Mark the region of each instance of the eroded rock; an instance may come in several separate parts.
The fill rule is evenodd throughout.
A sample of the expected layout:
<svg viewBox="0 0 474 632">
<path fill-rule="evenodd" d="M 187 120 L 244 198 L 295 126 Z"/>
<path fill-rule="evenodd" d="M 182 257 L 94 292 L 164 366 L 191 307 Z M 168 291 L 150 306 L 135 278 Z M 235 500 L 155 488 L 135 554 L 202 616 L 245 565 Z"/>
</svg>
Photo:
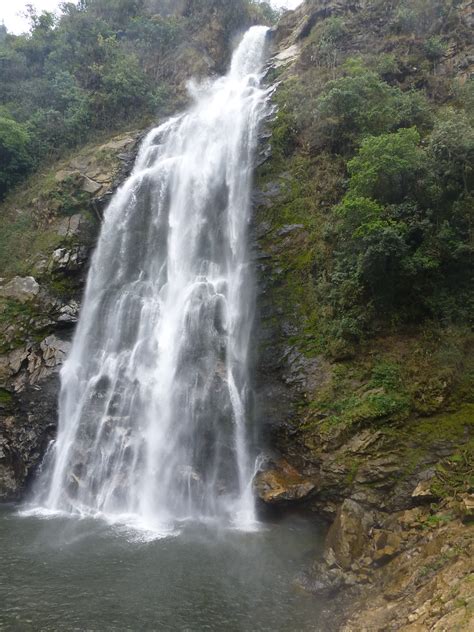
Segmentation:
<svg viewBox="0 0 474 632">
<path fill-rule="evenodd" d="M 85 223 L 85 219 L 82 214 L 76 214 L 69 217 L 62 219 L 58 224 L 57 233 L 62 237 L 77 237 L 80 231 L 81 225 Z"/>
<path fill-rule="evenodd" d="M 54 434 L 56 425 L 59 384 L 58 373 L 70 348 L 69 342 L 54 335 L 50 335 L 40 342 L 19 348 L 2 357 L 2 385 L 8 389 L 11 400 L 0 413 L 0 500 L 15 500 L 21 497 L 26 483 L 32 473 L 42 460 L 46 447 Z"/>
<path fill-rule="evenodd" d="M 81 187 L 83 191 L 92 195 L 93 195 L 99 192 L 102 188 L 102 184 L 97 182 L 86 176 L 84 176 L 82 185 Z"/>
<path fill-rule="evenodd" d="M 411 495 L 414 503 L 418 504 L 427 503 L 431 502 L 435 500 L 437 496 L 431 489 L 433 481 L 433 478 L 431 478 L 426 480 L 422 480 L 416 487 Z"/>
<path fill-rule="evenodd" d="M 49 270 L 56 272 L 76 272 L 82 270 L 88 258 L 88 249 L 83 246 L 76 246 L 72 248 L 58 248 L 53 252 L 49 266 Z"/>
</svg>

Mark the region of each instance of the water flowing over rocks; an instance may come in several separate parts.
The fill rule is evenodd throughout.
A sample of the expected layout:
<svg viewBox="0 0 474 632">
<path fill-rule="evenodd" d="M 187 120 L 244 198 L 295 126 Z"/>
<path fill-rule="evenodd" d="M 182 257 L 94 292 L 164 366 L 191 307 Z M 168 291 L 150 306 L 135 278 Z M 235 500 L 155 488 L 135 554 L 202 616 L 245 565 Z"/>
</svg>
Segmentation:
<svg viewBox="0 0 474 632">
<path fill-rule="evenodd" d="M 190 520 L 223 520 L 245 529 L 254 524 L 254 501 L 251 488 L 255 456 L 251 448 L 249 358 L 254 299 L 252 278 L 247 255 L 247 228 L 249 221 L 251 186 L 258 125 L 265 109 L 268 92 L 260 87 L 267 32 L 266 27 L 253 27 L 245 34 L 234 55 L 227 75 L 203 86 L 190 86 L 194 102 L 188 111 L 151 130 L 142 143 L 133 172 L 106 209 L 100 237 L 92 260 L 82 310 L 72 347 L 62 372 L 58 437 L 35 487 L 34 504 L 47 511 L 65 511 L 78 514 L 103 515 L 159 533 L 175 529 L 175 523 Z M 81 269 L 82 249 L 58 249 L 53 254 L 55 271 Z M 80 185 L 88 193 L 98 193 L 91 184 L 93 174 Z"/>
</svg>

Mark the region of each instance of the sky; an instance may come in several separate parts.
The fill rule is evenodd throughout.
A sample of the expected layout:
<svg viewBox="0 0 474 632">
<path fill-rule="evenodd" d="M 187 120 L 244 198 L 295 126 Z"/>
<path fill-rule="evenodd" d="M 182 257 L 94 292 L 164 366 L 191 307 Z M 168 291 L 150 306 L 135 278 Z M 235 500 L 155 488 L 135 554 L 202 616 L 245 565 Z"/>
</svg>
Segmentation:
<svg viewBox="0 0 474 632">
<path fill-rule="evenodd" d="M 28 23 L 26 19 L 20 15 L 25 9 L 25 5 L 29 3 L 35 6 L 40 13 L 43 10 L 54 11 L 58 6 L 61 0 L 0 0 L 0 23 L 3 21 L 9 31 L 17 34 L 28 30 Z M 272 5 L 291 9 L 301 4 L 302 0 L 270 0 Z"/>
</svg>

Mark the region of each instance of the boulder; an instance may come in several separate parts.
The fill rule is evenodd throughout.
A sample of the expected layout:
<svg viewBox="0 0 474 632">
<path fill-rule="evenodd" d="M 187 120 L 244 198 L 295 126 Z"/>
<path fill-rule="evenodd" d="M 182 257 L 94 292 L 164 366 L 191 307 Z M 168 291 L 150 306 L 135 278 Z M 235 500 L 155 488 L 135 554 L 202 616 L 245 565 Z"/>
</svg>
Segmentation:
<svg viewBox="0 0 474 632">
<path fill-rule="evenodd" d="M 69 249 L 67 248 L 58 248 L 53 253 L 49 265 L 49 270 L 56 272 L 79 272 L 83 270 L 87 261 L 88 255 L 88 249 L 83 246 L 76 246 Z"/>
<path fill-rule="evenodd" d="M 57 232 L 61 237 L 76 237 L 79 233 L 81 225 L 85 222 L 85 217 L 80 213 L 67 217 L 61 220 L 58 225 Z"/>
<path fill-rule="evenodd" d="M 296 60 L 299 56 L 301 51 L 299 45 L 295 43 L 281 51 L 273 57 L 272 64 L 274 68 L 278 68 L 283 67 L 291 63 Z"/>
<path fill-rule="evenodd" d="M 431 487 L 433 481 L 433 477 L 432 479 L 423 480 L 418 484 L 412 493 L 411 497 L 415 505 L 426 503 L 429 503 L 436 500 L 437 496 L 432 492 Z"/>
<path fill-rule="evenodd" d="M 50 335 L 40 343 L 40 348 L 42 352 L 42 360 L 47 367 L 52 368 L 62 365 L 71 347 L 71 343 L 60 339 L 53 335 Z"/>
<path fill-rule="evenodd" d="M 470 522 L 474 521 L 474 494 L 469 494 L 465 495 L 461 498 L 460 504 L 460 508 L 462 516 L 463 522 Z"/>
<path fill-rule="evenodd" d="M 81 188 L 83 191 L 92 195 L 96 194 L 97 193 L 101 190 L 102 186 L 103 185 L 93 180 L 86 176 L 84 176 L 83 182 Z"/>
<path fill-rule="evenodd" d="M 349 576 L 340 569 L 336 567 L 331 569 L 323 562 L 316 562 L 309 573 L 301 573 L 296 577 L 294 582 L 296 587 L 301 589 L 309 593 L 320 596 L 331 596 L 338 592 L 349 583 Z"/>
<path fill-rule="evenodd" d="M 377 530 L 374 535 L 373 540 L 374 547 L 373 558 L 374 561 L 379 564 L 384 564 L 401 552 L 402 539 L 399 534 L 383 530 Z"/>
<path fill-rule="evenodd" d="M 304 500 L 316 489 L 316 482 L 302 475 L 284 459 L 280 458 L 276 460 L 267 462 L 264 469 L 257 474 L 254 480 L 254 488 L 259 498 L 266 504 L 275 505 Z"/>
<path fill-rule="evenodd" d="M 344 570 L 349 570 L 357 559 L 364 553 L 369 540 L 369 533 L 373 523 L 373 518 L 372 514 L 364 510 L 361 505 L 350 499 L 346 499 L 338 510 L 336 517 L 329 531 L 326 539 L 324 556 L 327 562 L 336 564 Z"/>
<path fill-rule="evenodd" d="M 24 303 L 32 301 L 39 293 L 40 287 L 34 278 L 30 276 L 31 277 L 15 277 L 10 281 L 4 285 L 0 286 L 0 298 L 12 299 Z"/>
</svg>

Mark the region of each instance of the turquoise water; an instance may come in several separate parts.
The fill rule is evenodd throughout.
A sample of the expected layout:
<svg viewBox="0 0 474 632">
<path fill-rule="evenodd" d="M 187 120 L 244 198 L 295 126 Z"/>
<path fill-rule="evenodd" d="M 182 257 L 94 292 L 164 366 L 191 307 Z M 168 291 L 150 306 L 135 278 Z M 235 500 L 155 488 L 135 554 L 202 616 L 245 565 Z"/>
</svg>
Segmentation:
<svg viewBox="0 0 474 632">
<path fill-rule="evenodd" d="M 175 537 L 148 541 L 136 533 L 124 531 L 99 521 L 21 517 L 12 507 L 2 507 L 0 511 L 0 629 L 30 632 L 53 631 L 107 632 L 112 631 L 168 631 L 283 632 L 328 631 L 328 627 L 322 623 L 325 604 L 293 588 L 294 576 L 317 554 L 321 544 L 321 532 L 317 526 L 297 518 L 267 525 L 259 532 L 245 533 L 192 526 Z"/>
</svg>

